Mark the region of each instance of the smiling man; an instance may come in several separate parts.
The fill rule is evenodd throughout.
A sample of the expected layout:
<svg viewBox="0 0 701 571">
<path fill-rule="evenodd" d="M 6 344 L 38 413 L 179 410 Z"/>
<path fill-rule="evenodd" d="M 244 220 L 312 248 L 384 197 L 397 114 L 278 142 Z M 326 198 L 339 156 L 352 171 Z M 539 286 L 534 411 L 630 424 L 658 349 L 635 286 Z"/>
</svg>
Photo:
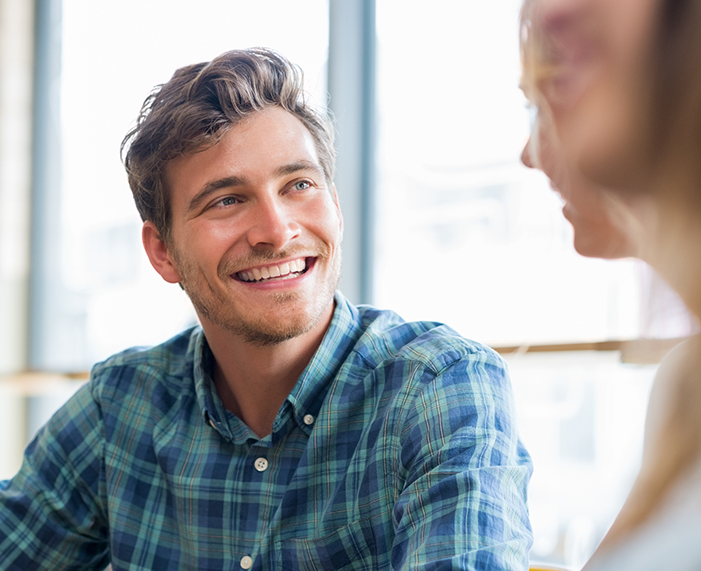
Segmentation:
<svg viewBox="0 0 701 571">
<path fill-rule="evenodd" d="M 27 450 L 23 467 L 14 479 L 0 484 L 0 568 L 20 570 L 65 568 L 131 570 L 191 569 L 330 570 L 409 569 L 526 569 L 531 536 L 525 501 L 531 462 L 517 438 L 508 376 L 498 355 L 436 322 L 407 323 L 394 313 L 350 304 L 336 289 L 340 277 L 343 222 L 333 178 L 334 160 L 332 129 L 327 118 L 307 105 L 297 69 L 274 51 L 257 49 L 228 52 L 210 62 L 182 68 L 147 99 L 136 126 L 124 139 L 125 163 L 137 207 L 143 219 L 143 245 L 152 264 L 165 281 L 182 286 L 192 301 L 201 324 L 155 348 L 128 350 L 94 367 L 89 383 L 43 428 Z"/>
</svg>

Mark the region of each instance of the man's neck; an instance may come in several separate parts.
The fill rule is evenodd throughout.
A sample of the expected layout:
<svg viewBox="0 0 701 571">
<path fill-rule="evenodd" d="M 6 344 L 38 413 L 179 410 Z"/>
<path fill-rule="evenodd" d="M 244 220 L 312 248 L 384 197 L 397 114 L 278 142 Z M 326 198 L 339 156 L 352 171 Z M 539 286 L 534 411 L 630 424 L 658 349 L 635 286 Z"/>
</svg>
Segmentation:
<svg viewBox="0 0 701 571">
<path fill-rule="evenodd" d="M 240 336 L 221 329 L 205 319 L 201 319 L 204 332 L 215 359 L 213 376 L 217 391 L 226 409 L 238 417 L 261 438 L 270 433 L 278 411 L 319 346 L 331 322 L 334 308 L 333 302 L 328 311 L 310 331 L 287 341 L 274 345 L 260 346 L 249 343 Z"/>
</svg>

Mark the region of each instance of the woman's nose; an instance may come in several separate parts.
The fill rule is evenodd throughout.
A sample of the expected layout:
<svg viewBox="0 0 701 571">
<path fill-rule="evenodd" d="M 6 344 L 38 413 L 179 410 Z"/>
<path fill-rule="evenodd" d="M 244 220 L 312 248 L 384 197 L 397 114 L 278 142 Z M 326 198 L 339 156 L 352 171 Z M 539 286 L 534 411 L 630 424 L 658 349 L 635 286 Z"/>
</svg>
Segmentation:
<svg viewBox="0 0 701 571">
<path fill-rule="evenodd" d="M 531 143 L 531 138 L 530 135 L 522 151 L 521 156 L 521 161 L 526 167 L 531 168 L 535 168 L 534 164 L 531 157 L 531 149 L 530 151 Z"/>
</svg>

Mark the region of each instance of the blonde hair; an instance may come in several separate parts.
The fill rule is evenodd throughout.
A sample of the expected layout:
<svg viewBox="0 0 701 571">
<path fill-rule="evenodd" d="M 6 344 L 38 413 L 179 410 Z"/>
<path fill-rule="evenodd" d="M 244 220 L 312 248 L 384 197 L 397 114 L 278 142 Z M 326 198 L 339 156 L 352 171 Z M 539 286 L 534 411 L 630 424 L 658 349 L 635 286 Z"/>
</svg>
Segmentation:
<svg viewBox="0 0 701 571">
<path fill-rule="evenodd" d="M 551 47 L 538 17 L 537 0 L 524 0 L 520 11 L 519 38 L 521 66 L 521 88 L 528 100 L 537 107 L 539 113 L 549 113 L 549 107 L 543 94 L 544 84 L 556 74 L 557 66 Z"/>
</svg>

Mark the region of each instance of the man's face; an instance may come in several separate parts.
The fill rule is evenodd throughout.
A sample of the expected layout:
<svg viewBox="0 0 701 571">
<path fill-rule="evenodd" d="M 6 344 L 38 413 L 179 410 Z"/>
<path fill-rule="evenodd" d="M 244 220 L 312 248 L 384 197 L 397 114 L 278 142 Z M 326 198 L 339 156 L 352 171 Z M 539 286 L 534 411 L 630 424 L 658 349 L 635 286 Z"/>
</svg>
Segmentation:
<svg viewBox="0 0 701 571">
<path fill-rule="evenodd" d="M 287 111 L 274 107 L 256 113 L 230 128 L 218 144 L 201 152 L 178 157 L 168 164 L 166 174 L 172 209 L 172 230 L 170 243 L 163 245 L 164 264 L 153 264 L 167 282 L 180 282 L 190 297 L 202 322 L 235 334 L 256 345 L 276 344 L 325 325 L 333 310 L 333 297 L 340 276 L 342 220 L 335 190 L 328 188 L 311 134 L 298 118 Z M 144 243 L 153 263 L 153 244 L 150 247 L 145 224 Z"/>
</svg>

